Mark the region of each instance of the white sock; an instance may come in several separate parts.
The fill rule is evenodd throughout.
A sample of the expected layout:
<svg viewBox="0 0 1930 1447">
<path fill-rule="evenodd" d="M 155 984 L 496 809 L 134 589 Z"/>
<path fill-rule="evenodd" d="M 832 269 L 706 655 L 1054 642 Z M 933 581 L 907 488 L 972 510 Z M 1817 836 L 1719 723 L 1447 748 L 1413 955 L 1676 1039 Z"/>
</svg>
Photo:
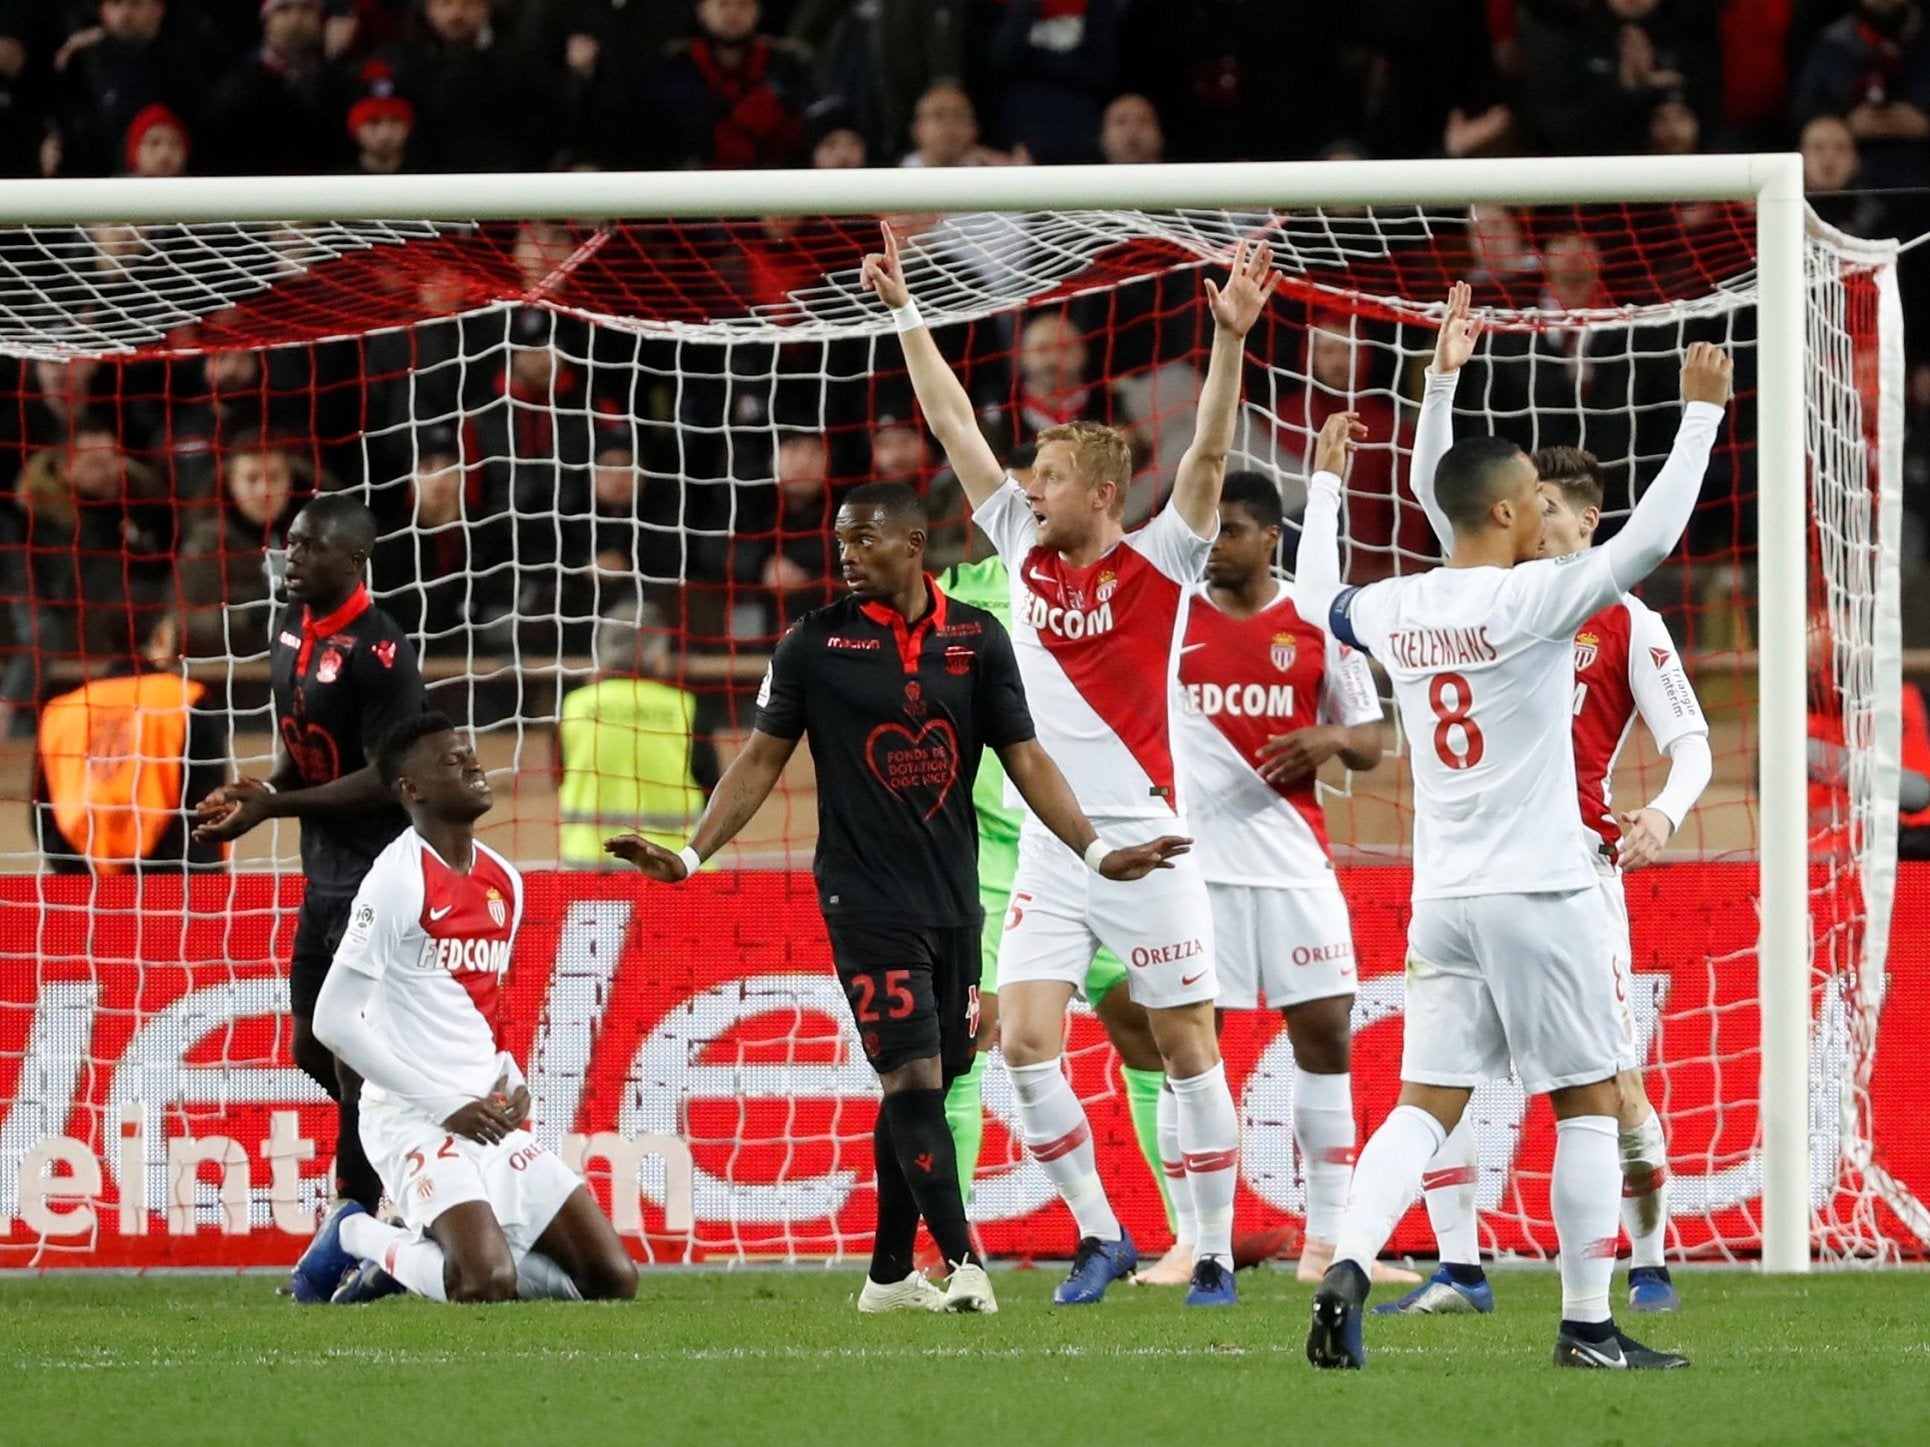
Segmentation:
<svg viewBox="0 0 1930 1447">
<path fill-rule="evenodd" d="M 1445 1141 L 1446 1131 L 1433 1115 L 1415 1106 L 1398 1105 L 1375 1131 L 1359 1155 L 1346 1208 L 1336 1240 L 1335 1262 L 1350 1261 L 1371 1277 L 1372 1266 L 1402 1216 L 1414 1200 L 1424 1165 Z"/>
<path fill-rule="evenodd" d="M 546 1300 L 582 1301 L 582 1295 L 573 1281 L 554 1260 L 539 1252 L 529 1251 L 517 1261 L 518 1299 L 523 1301 Z"/>
<path fill-rule="evenodd" d="M 1617 1156 L 1617 1123 L 1612 1116 L 1579 1116 L 1557 1122 L 1557 1142 L 1551 1185 L 1551 1206 L 1558 1237 L 1564 1320 L 1587 1323 L 1608 1321 L 1611 1317 L 1609 1294 L 1619 1236 L 1616 1216 L 1621 1176 Z"/>
<path fill-rule="evenodd" d="M 1477 1221 L 1476 1196 L 1479 1174 L 1477 1143 L 1467 1111 L 1424 1170 L 1421 1184 L 1441 1263 L 1478 1266 L 1481 1260 Z"/>
<path fill-rule="evenodd" d="M 365 1215 L 355 1215 L 345 1220 L 340 1228 L 343 1248 L 363 1260 L 375 1262 L 411 1292 L 432 1300 L 447 1301 L 444 1277 L 445 1259 L 443 1249 L 432 1240 L 400 1227 L 387 1224 Z"/>
<path fill-rule="evenodd" d="M 1662 1266 L 1668 1220 L 1667 1205 L 1667 1148 L 1663 1130 L 1658 1115 L 1651 1109 L 1645 1120 L 1635 1128 L 1619 1132 L 1619 1151 L 1624 1180 L 1620 1217 L 1631 1244 L 1631 1267 Z M 1644 1180 L 1644 1187 L 1638 1191 L 1634 1182 Z"/>
<path fill-rule="evenodd" d="M 1293 1088 L 1293 1124 L 1295 1141 L 1300 1152 L 1306 1197 L 1305 1228 L 1308 1238 L 1331 1243 L 1339 1228 L 1355 1161 L 1356 1128 L 1351 1092 L 1351 1074 L 1314 1074 L 1295 1068 Z"/>
<path fill-rule="evenodd" d="M 1195 1262 L 1214 1256 L 1229 1269 L 1232 1264 L 1232 1233 L 1234 1198 L 1238 1182 L 1239 1144 L 1239 1119 L 1221 1062 L 1205 1072 L 1185 1079 L 1169 1080 L 1175 1100 L 1187 1184 L 1192 1196 L 1196 1219 Z"/>
<path fill-rule="evenodd" d="M 1175 1243 L 1192 1247 L 1198 1241 L 1198 1226 L 1193 1196 L 1187 1177 L 1180 1142 L 1178 1105 L 1169 1081 L 1162 1081 L 1158 1104 L 1157 1122 L 1159 1151 L 1175 1221 Z"/>
<path fill-rule="evenodd" d="M 1074 1216 L 1081 1238 L 1089 1236 L 1106 1241 L 1119 1240 L 1122 1232 L 1099 1177 L 1088 1121 L 1062 1070 L 1059 1059 L 1023 1066 L 1007 1065 L 1025 1145 L 1047 1175 Z"/>
</svg>

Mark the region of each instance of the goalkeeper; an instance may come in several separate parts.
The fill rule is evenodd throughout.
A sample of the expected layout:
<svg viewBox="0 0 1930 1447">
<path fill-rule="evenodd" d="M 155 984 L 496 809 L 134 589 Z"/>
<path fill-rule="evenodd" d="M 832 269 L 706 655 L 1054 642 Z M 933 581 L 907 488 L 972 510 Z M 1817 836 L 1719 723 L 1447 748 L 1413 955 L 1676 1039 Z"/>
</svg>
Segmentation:
<svg viewBox="0 0 1930 1447">
<path fill-rule="evenodd" d="M 983 1137 L 982 1088 L 987 1053 L 997 1040 L 997 957 L 1010 903 L 1010 887 L 1018 862 L 1018 835 L 1025 808 L 1010 789 L 994 752 L 987 750 L 972 791 L 979 832 L 978 883 L 983 911 L 978 1049 L 969 1069 L 953 1081 L 946 1097 L 946 1113 L 957 1151 L 959 1179 L 969 1202 Z M 1150 1283 L 1185 1284 L 1192 1274 L 1194 1233 L 1188 1222 L 1177 1218 L 1163 1175 L 1159 1122 L 1163 1069 L 1144 1010 L 1124 991 L 1125 967 L 1112 952 L 1101 948 L 1086 979 L 1086 995 L 1120 1057 L 1120 1072 L 1139 1146 L 1160 1192 L 1175 1243 L 1164 1258 L 1137 1278 Z M 1004 563 L 995 556 L 980 561 L 957 564 L 943 575 L 941 586 L 948 595 L 988 611 L 1009 625 L 1010 587 Z M 1176 1115 L 1169 1106 L 1165 1157 L 1179 1160 Z"/>
</svg>

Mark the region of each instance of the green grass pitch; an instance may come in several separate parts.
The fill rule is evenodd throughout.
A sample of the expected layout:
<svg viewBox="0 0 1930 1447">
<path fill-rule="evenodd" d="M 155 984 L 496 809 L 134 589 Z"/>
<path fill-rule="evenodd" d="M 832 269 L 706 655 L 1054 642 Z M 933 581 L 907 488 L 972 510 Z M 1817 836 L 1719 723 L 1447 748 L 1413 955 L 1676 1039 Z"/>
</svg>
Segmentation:
<svg viewBox="0 0 1930 1447">
<path fill-rule="evenodd" d="M 1052 1309 L 1052 1270 L 994 1273 L 1003 1311 L 994 1318 L 856 1315 L 857 1272 L 647 1272 L 634 1305 L 455 1308 L 399 1299 L 360 1308 L 299 1308 L 273 1295 L 269 1277 L 0 1277 L 0 1443 L 365 1443 L 520 1447 L 520 1443 L 884 1444 L 1037 1447 L 1059 1443 L 1480 1443 L 1930 1443 L 1930 1274 L 1912 1270 L 1769 1280 L 1743 1273 L 1684 1272 L 1685 1312 L 1673 1318 L 1624 1320 L 1641 1336 L 1694 1357 L 1689 1372 L 1644 1375 L 1559 1372 L 1548 1363 L 1559 1287 L 1550 1271 L 1498 1272 L 1495 1317 L 1369 1321 L 1367 1372 L 1315 1374 L 1302 1356 L 1308 1292 L 1285 1271 L 1242 1274 L 1238 1309 L 1188 1311 L 1177 1291 L 1120 1287 L 1098 1308 Z"/>
</svg>

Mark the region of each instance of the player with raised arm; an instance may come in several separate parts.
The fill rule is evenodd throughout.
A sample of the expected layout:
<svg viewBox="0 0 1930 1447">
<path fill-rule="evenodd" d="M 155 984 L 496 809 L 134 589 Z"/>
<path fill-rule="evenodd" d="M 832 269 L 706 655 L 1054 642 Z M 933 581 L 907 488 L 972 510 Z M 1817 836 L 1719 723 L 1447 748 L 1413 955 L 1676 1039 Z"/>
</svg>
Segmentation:
<svg viewBox="0 0 1930 1447">
<path fill-rule="evenodd" d="M 1225 288 L 1205 282 L 1215 335 L 1192 443 L 1180 461 L 1171 501 L 1142 529 L 1127 535 L 1121 518 L 1133 464 L 1125 437 L 1098 423 L 1078 422 L 1043 430 L 1027 485 L 1008 478 L 977 425 L 971 401 L 922 321 L 904 278 L 896 236 L 885 226 L 883 252 L 865 257 L 862 279 L 891 310 L 921 409 L 1012 580 L 1014 646 L 1046 747 L 1068 772 L 1104 839 L 1129 837 L 1152 821 L 1178 828 L 1183 816 L 1173 761 L 1172 718 L 1177 702 L 1176 665 L 1190 585 L 1199 577 L 1217 527 L 1217 509 L 1239 403 L 1244 341 L 1277 283 L 1268 246 L 1240 247 Z M 1128 962 L 1131 996 L 1146 1007 L 1176 1103 L 1198 1234 L 1191 1303 L 1210 1306 L 1235 1302 L 1230 1243 L 1240 1127 L 1217 1047 L 1211 911 L 1202 877 L 1190 858 L 1143 889 L 1123 890 L 1072 867 L 1036 820 L 1027 819 L 1000 958 L 1001 1044 L 1026 1144 L 1073 1213 L 1080 1239 L 1071 1273 L 1054 1294 L 1060 1304 L 1091 1304 L 1137 1265 L 1137 1249 L 1113 1212 L 1097 1172 L 1089 1124 L 1061 1068 L 1065 1011 L 1102 943 Z"/>
<path fill-rule="evenodd" d="M 1329 1265 L 1354 1159 L 1355 1127 L 1350 1070 L 1355 963 L 1350 916 L 1335 875 L 1316 786 L 1319 766 L 1336 756 L 1355 771 L 1375 768 L 1383 751 L 1381 707 L 1367 660 L 1297 614 L 1287 584 L 1274 572 L 1283 521 L 1279 491 L 1270 479 L 1250 471 L 1228 477 L 1219 504 L 1219 530 L 1189 612 L 1179 666 L 1182 702 L 1174 724 L 1177 758 L 1200 866 L 1211 902 L 1222 1009 L 1257 1010 L 1262 1000 L 1283 1013 L 1294 1056 L 1292 1123 L 1306 1188 L 1305 1235 L 1299 1269 L 1302 1280 L 1318 1281 Z M 1377 1279 L 1410 1282 L 1419 1278 L 1376 1263 Z"/>
<path fill-rule="evenodd" d="M 1638 1063 L 1619 1022 L 1609 958 L 1611 926 L 1593 862 L 1599 840 L 1579 814 L 1571 727 L 1574 630 L 1652 571 L 1676 545 L 1691 513 L 1730 388 L 1732 364 L 1715 346 L 1691 344 L 1682 367 L 1683 419 L 1669 460 L 1613 540 L 1560 559 L 1539 558 L 1544 515 L 1533 461 L 1510 441 L 1486 435 L 1450 447 L 1435 470 L 1435 501 L 1453 529 L 1446 566 L 1357 588 L 1341 585 L 1338 528 L 1342 471 L 1363 427 L 1348 413 L 1322 427 L 1298 556 L 1293 598 L 1303 617 L 1325 618 L 1334 637 L 1383 661 L 1412 750 L 1415 797 L 1413 910 L 1409 929 L 1401 1099 L 1361 1152 L 1332 1267 L 1314 1297 L 1307 1352 L 1316 1368 L 1364 1366 L 1362 1315 L 1374 1261 L 1477 1085 L 1515 1069 L 1529 1094 L 1547 1094 L 1558 1126 L 1551 1187 L 1564 1304 L 1553 1358 L 1561 1367 L 1674 1368 L 1687 1360 L 1647 1349 L 1617 1329 L 1609 1306 L 1619 1191 L 1616 1075 Z"/>
<path fill-rule="evenodd" d="M 995 752 L 987 752 L 972 791 L 979 836 L 979 900 L 985 915 L 981 936 L 981 1018 L 973 1064 L 950 1085 L 945 1106 L 958 1152 L 960 1178 L 968 1205 L 983 1138 L 983 1076 L 987 1054 L 998 1038 L 997 955 L 1010 904 L 1024 807 L 1009 790 Z M 1099 950 L 1085 984 L 1086 997 L 1119 1058 L 1119 1072 L 1137 1142 L 1162 1197 L 1176 1242 L 1170 1256 L 1185 1261 L 1178 1282 L 1189 1281 L 1192 1267 L 1190 1204 L 1169 1189 L 1167 1171 L 1178 1169 L 1168 1092 L 1162 1089 L 1164 1074 L 1145 1010 L 1130 999 L 1126 966 L 1109 950 Z M 949 597 L 984 608 L 1006 624 L 1010 618 L 1011 584 L 1004 563 L 996 557 L 953 565 L 940 580 Z"/>
<path fill-rule="evenodd" d="M 873 1137 L 879 1210 L 872 1262 L 857 1306 L 865 1313 L 909 1309 L 993 1312 L 997 1302 L 969 1234 L 945 1103 L 945 1089 L 973 1060 L 979 966 L 976 824 L 971 795 L 982 752 L 992 747 L 1030 809 L 1082 866 L 1111 881 L 1131 881 L 1168 869 L 1190 843 L 1172 835 L 1118 849 L 1101 841 L 1059 770 L 1038 742 L 1008 634 L 991 614 L 949 598 L 922 566 L 928 519 L 920 495 L 903 483 L 868 483 L 851 490 L 834 519 L 848 597 L 807 615 L 780 641 L 759 695 L 756 727 L 720 781 L 686 849 L 675 853 L 633 833 L 605 846 L 660 882 L 681 882 L 740 831 L 767 798 L 801 737 L 807 736 L 818 779 L 819 834 L 814 869 L 833 955 L 864 1049 L 884 1089 Z M 913 1268 L 913 1240 L 921 1215 L 953 1271 L 943 1292 Z"/>
<path fill-rule="evenodd" d="M 510 862 L 475 839 L 475 823 L 492 805 L 491 789 L 470 742 L 443 715 L 430 712 L 400 723 L 377 747 L 375 767 L 414 825 L 381 851 L 355 897 L 350 922 L 317 1001 L 313 1023 L 319 1038 L 362 1077 L 362 1139 L 403 1225 L 384 1224 L 352 1202 L 331 1217 L 296 1267 L 309 1298 L 351 1305 L 405 1289 L 430 1299 L 474 1303 L 529 1299 L 630 1299 L 637 1274 L 620 1238 L 579 1178 L 524 1128 L 531 1101 L 516 1061 L 500 1044 L 499 1001 L 523 907 L 522 879 Z"/>
<path fill-rule="evenodd" d="M 1601 840 L 1593 860 L 1611 923 L 1611 965 L 1617 976 L 1618 1017 L 1630 1045 L 1637 1043 L 1628 987 L 1632 956 L 1622 872 L 1653 864 L 1713 774 L 1707 724 L 1667 625 L 1633 594 L 1625 594 L 1580 625 L 1574 640 L 1573 742 L 1582 817 Z M 1631 1243 L 1628 1302 L 1635 1311 L 1668 1311 L 1680 1303 L 1665 1263 L 1667 1152 L 1660 1119 L 1648 1099 L 1640 1068 L 1617 1076 L 1619 1145 L 1623 1176 L 1621 1218 Z M 1441 1255 L 1441 1269 L 1418 1289 L 1376 1311 L 1419 1313 L 1492 1310 L 1493 1296 L 1480 1263 L 1475 1201 L 1478 1161 L 1472 1126 L 1464 1115 L 1423 1175 L 1424 1196 Z M 1445 547 L 1452 547 L 1452 531 L 1434 499 L 1433 476 L 1441 455 L 1451 443 L 1454 384 L 1481 334 L 1465 282 L 1451 289 L 1428 380 L 1409 481 Z M 1544 506 L 1543 557 L 1567 556 L 1593 546 L 1604 490 L 1597 461 L 1583 450 L 1557 446 L 1533 454 Z M 1671 763 L 1666 785 L 1648 805 L 1616 816 L 1610 790 L 1614 764 L 1638 715 Z"/>
<path fill-rule="evenodd" d="M 299 819 L 304 887 L 291 954 L 289 990 L 294 1062 L 337 1102 L 336 1211 L 350 1201 L 372 1212 L 381 1195 L 381 1179 L 364 1154 L 358 1122 L 359 1080 L 317 1040 L 312 1023 L 316 1001 L 347 926 L 353 900 L 376 856 L 406 829 L 408 822 L 371 763 L 376 746 L 391 729 L 424 710 L 424 694 L 414 650 L 407 636 L 371 599 L 362 578 L 377 533 L 368 507 L 345 494 L 329 494 L 305 504 L 289 529 L 284 586 L 289 605 L 279 617 L 270 647 L 270 683 L 277 730 L 277 762 L 267 781 L 243 778 L 214 791 L 196 807 L 197 839 L 232 841 L 270 817 Z M 304 1282 L 297 1273 L 289 1285 L 299 1297 Z"/>
</svg>

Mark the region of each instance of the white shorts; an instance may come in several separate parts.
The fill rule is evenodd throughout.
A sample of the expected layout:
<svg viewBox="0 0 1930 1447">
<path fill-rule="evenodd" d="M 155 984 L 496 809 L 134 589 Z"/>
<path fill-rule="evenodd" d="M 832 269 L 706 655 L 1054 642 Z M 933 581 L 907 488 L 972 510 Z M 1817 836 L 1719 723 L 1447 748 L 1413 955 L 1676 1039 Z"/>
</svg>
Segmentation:
<svg viewBox="0 0 1930 1447">
<path fill-rule="evenodd" d="M 439 1214 L 458 1204 L 481 1200 L 490 1206 L 516 1258 L 531 1250 L 573 1191 L 582 1185 L 580 1178 L 528 1132 L 518 1129 L 495 1145 L 481 1145 L 453 1135 L 443 1125 L 415 1109 L 383 1102 L 365 1102 L 360 1112 L 364 1148 L 407 1227 L 424 1235 Z"/>
<path fill-rule="evenodd" d="M 1631 1056 L 1637 1055 L 1637 1038 L 1633 1009 L 1632 978 L 1632 939 L 1622 871 L 1598 858 L 1599 890 L 1604 902 L 1609 922 L 1609 961 L 1613 976 L 1616 1000 L 1616 1019 Z"/>
<path fill-rule="evenodd" d="M 1175 858 L 1172 869 L 1158 870 L 1135 882 L 1114 882 L 1095 874 L 1073 852 L 1029 817 L 1021 830 L 1017 866 L 999 950 L 998 977 L 1002 987 L 1029 981 L 1062 981 L 1082 990 L 1094 955 L 1102 943 L 1125 963 L 1130 998 L 1147 1009 L 1170 1008 L 1218 998 L 1211 908 L 1200 869 L 1191 854 Z M 1093 821 L 1102 839 L 1114 847 L 1143 843 L 1160 835 L 1185 832 L 1183 821 L 1135 820 Z"/>
<path fill-rule="evenodd" d="M 1470 1088 L 1508 1074 L 1511 1062 L 1530 1095 L 1605 1080 L 1636 1064 L 1632 1040 L 1619 1023 L 1607 908 L 1599 887 L 1565 893 L 1512 894 L 1415 901 L 1408 939 L 1402 1080 L 1416 1083 Z"/>
<path fill-rule="evenodd" d="M 1212 910 L 1217 964 L 1221 981 L 1220 1006 L 1229 1009 L 1258 1009 L 1262 994 L 1268 1007 L 1283 1008 L 1322 998 L 1352 995 L 1356 989 L 1356 964 L 1348 908 L 1338 882 L 1304 887 L 1267 887 L 1209 882 L 1207 888 Z"/>
</svg>

